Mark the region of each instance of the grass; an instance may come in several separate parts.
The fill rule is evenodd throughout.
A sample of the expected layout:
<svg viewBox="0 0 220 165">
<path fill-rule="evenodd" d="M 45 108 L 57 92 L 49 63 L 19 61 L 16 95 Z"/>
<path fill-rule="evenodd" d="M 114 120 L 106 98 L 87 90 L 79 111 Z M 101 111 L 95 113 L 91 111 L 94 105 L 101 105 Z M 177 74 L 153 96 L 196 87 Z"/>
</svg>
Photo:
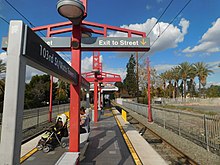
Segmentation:
<svg viewBox="0 0 220 165">
<path fill-rule="evenodd" d="M 193 112 L 201 114 L 212 115 L 217 115 L 217 113 L 215 112 L 200 110 L 190 107 L 180 105 L 182 106 L 168 105 L 167 103 L 166 105 L 162 105 L 161 107 L 171 109 L 180 110 L 184 111 Z"/>
</svg>

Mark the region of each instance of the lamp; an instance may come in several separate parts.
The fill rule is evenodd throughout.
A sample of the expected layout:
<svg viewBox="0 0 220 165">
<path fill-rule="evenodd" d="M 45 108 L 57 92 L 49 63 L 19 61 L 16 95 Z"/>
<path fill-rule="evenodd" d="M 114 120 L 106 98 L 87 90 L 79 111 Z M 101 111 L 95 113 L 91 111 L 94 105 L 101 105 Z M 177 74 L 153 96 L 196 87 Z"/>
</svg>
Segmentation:
<svg viewBox="0 0 220 165">
<path fill-rule="evenodd" d="M 74 25 L 78 25 L 81 21 L 84 14 L 85 8 L 82 2 L 78 0 L 59 0 L 57 3 L 57 9 L 60 15 L 62 15 L 64 17 L 68 18 Z"/>
<path fill-rule="evenodd" d="M 83 31 L 82 34 L 82 38 L 87 38 L 92 36 L 93 35 L 89 32 Z"/>
</svg>

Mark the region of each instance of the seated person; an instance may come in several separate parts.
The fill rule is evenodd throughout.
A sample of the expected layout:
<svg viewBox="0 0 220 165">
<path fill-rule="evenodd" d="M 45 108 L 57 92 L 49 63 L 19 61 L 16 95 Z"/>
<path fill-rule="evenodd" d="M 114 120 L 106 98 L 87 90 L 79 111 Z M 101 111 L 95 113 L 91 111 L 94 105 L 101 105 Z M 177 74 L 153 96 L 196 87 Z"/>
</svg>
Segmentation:
<svg viewBox="0 0 220 165">
<path fill-rule="evenodd" d="M 90 121 L 89 116 L 85 113 L 85 109 L 86 108 L 82 107 L 80 109 L 80 133 L 88 133 L 89 131 L 89 123 Z"/>
</svg>

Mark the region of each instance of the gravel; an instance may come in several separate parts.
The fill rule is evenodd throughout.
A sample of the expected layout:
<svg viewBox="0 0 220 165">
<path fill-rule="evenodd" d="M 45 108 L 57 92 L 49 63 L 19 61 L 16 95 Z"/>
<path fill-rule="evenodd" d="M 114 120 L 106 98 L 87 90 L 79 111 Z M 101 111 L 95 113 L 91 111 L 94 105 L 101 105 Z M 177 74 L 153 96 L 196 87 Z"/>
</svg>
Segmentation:
<svg viewBox="0 0 220 165">
<path fill-rule="evenodd" d="M 129 109 L 125 108 L 120 105 L 123 109 L 127 111 L 129 114 L 130 115 L 136 119 L 148 128 L 150 129 L 165 140 L 165 141 L 174 146 L 181 152 L 199 164 L 204 165 L 209 165 L 207 164 L 214 165 L 219 165 L 220 163 L 220 156 L 214 154 L 210 152 L 190 141 L 170 131 L 165 129 L 154 123 L 148 123 L 148 122 L 145 117 L 134 112 Z"/>
</svg>

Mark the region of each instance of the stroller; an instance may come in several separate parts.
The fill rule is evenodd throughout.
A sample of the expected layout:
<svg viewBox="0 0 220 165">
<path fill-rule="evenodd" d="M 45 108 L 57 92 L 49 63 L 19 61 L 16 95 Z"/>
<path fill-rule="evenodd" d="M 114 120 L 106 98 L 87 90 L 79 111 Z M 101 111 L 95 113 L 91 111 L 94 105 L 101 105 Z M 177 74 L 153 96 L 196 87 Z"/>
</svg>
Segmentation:
<svg viewBox="0 0 220 165">
<path fill-rule="evenodd" d="M 64 148 L 68 145 L 67 144 L 66 142 L 61 140 L 63 137 L 68 137 L 67 120 L 67 116 L 64 114 L 62 114 L 57 116 L 55 125 L 49 130 L 46 131 L 41 137 L 41 138 L 38 143 L 37 148 L 39 150 L 43 150 L 43 152 L 47 153 L 52 150 L 58 145 L 59 145 L 63 148 Z"/>
</svg>

